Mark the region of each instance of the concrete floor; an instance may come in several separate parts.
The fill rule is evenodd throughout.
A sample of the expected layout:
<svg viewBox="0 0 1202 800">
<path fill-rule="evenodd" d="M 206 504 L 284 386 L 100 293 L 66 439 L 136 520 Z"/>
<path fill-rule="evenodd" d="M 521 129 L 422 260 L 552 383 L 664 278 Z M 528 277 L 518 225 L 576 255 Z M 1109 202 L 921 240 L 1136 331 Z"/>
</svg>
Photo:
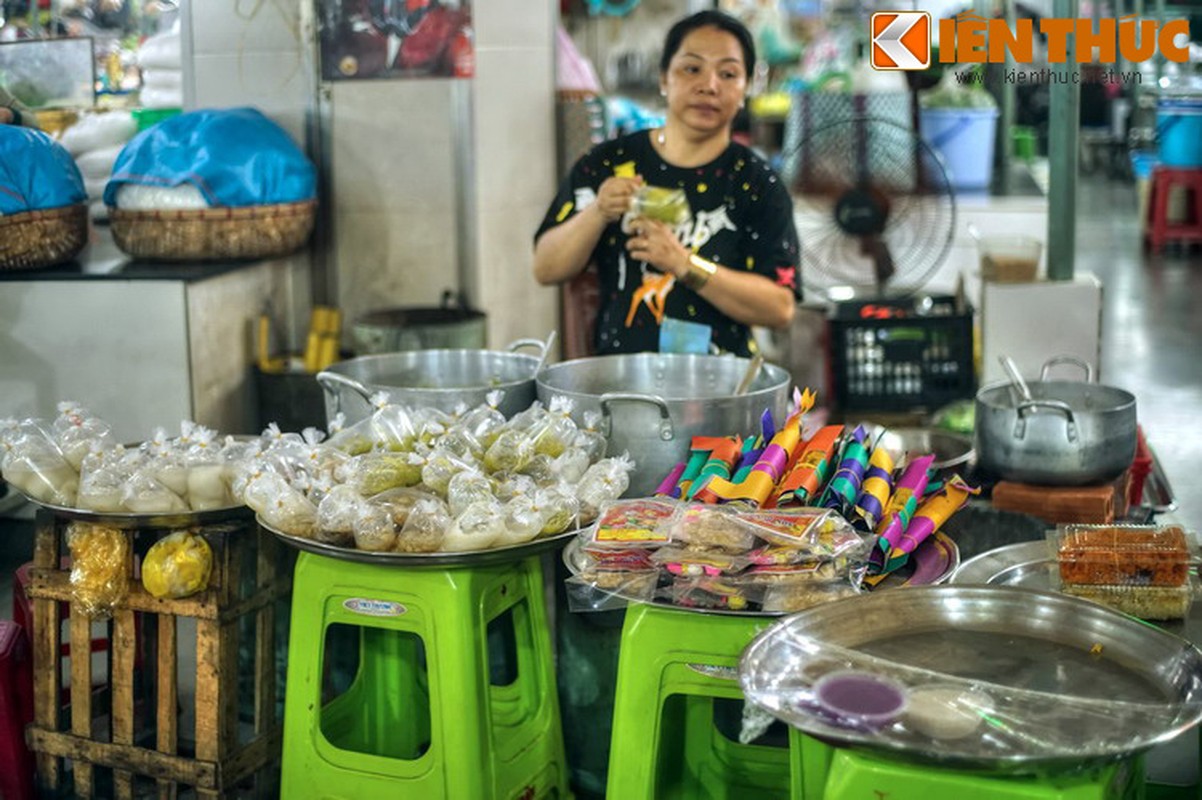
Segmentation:
<svg viewBox="0 0 1202 800">
<path fill-rule="evenodd" d="M 1202 251 L 1181 252 L 1170 249 L 1158 256 L 1146 254 L 1142 248 L 1135 193 L 1130 185 L 1090 177 L 1082 182 L 1078 204 L 1078 269 L 1093 271 L 1103 281 L 1102 382 L 1123 387 L 1137 396 L 1137 415 L 1174 488 L 1178 503 L 1177 517 L 1194 530 L 1202 527 L 1202 431 L 1194 427 L 1195 415 L 1202 410 L 1202 362 L 1196 349 L 1202 339 L 1202 315 L 1195 303 L 1202 299 Z"/>
</svg>

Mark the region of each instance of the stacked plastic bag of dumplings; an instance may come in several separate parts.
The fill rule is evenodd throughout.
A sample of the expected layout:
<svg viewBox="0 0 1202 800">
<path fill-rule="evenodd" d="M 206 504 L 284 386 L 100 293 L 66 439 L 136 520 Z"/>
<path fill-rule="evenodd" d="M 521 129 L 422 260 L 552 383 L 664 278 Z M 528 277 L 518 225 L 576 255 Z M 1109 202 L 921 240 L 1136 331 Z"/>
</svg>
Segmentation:
<svg viewBox="0 0 1202 800">
<path fill-rule="evenodd" d="M 450 413 L 435 408 L 413 408 L 389 404 L 385 395 L 374 398 L 375 412 L 349 428 L 335 430 L 327 441 L 313 428 L 299 434 L 267 429 L 262 450 L 240 466 L 233 485 L 236 495 L 257 512 L 264 523 L 287 534 L 374 552 L 428 553 L 473 551 L 518 544 L 571 530 L 596 517 L 600 507 L 625 492 L 633 465 L 628 457 L 604 458 L 605 440 L 591 424 L 580 429 L 570 418 L 571 402 L 554 402 L 549 409 L 537 403 L 507 421 L 498 409 L 502 394 L 494 391 L 486 403 L 474 408 L 459 407 Z"/>
<path fill-rule="evenodd" d="M 229 485 L 236 465 L 258 449 L 258 442 L 240 442 L 231 437 L 219 438 L 216 432 L 190 422 L 182 422 L 179 436 L 170 437 L 163 428 L 134 448 L 114 442 L 110 425 L 74 402 L 59 403 L 57 417 L 49 423 L 36 419 L 0 421 L 0 476 L 32 499 L 53 505 L 110 513 L 158 514 L 208 510 L 236 505 Z"/>
</svg>

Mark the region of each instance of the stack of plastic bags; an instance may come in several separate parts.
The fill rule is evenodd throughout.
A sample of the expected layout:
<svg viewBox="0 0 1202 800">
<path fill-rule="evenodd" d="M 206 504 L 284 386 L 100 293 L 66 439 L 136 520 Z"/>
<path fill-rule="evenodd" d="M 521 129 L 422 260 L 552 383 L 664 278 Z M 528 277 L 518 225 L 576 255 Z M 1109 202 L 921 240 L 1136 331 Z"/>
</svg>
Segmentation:
<svg viewBox="0 0 1202 800">
<path fill-rule="evenodd" d="M 105 113 L 89 113 L 62 134 L 60 142 L 75 160 L 83 179 L 89 205 L 90 216 L 94 220 L 107 219 L 108 213 L 103 201 L 104 189 L 111 175 L 115 161 L 125 145 L 137 132 L 136 124 L 129 111 L 113 111 Z"/>
<path fill-rule="evenodd" d="M 256 442 L 242 442 L 229 437 L 219 440 L 215 432 L 191 422 L 182 422 L 180 435 L 170 438 L 162 428 L 137 447 L 126 447 L 113 441 L 110 425 L 73 402 L 59 403 L 58 415 L 49 425 L 37 419 L 0 421 L 0 476 L 29 497 L 47 504 L 107 513 L 165 514 L 209 510 L 236 505 L 230 487 L 235 466 L 259 448 Z"/>
<path fill-rule="evenodd" d="M 628 487 L 632 462 L 626 457 L 602 458 L 606 441 L 595 429 L 579 429 L 570 416 L 570 401 L 554 402 L 549 409 L 537 403 L 507 421 L 497 408 L 503 393 L 493 392 L 486 403 L 475 408 L 459 407 L 450 413 L 437 409 L 390 405 L 380 396 L 374 414 L 324 441 L 317 430 L 285 434 L 271 428 L 264 434 L 262 451 L 242 465 L 234 480 L 233 490 L 269 526 L 284 533 L 330 544 L 377 552 L 419 553 L 472 551 L 516 545 L 570 530 L 597 515 L 602 506 L 620 496 Z"/>
<path fill-rule="evenodd" d="M 183 103 L 180 33 L 177 25 L 170 30 L 147 38 L 138 50 L 137 59 L 142 72 L 142 88 L 139 96 L 141 107 L 154 109 L 182 107 Z"/>
</svg>

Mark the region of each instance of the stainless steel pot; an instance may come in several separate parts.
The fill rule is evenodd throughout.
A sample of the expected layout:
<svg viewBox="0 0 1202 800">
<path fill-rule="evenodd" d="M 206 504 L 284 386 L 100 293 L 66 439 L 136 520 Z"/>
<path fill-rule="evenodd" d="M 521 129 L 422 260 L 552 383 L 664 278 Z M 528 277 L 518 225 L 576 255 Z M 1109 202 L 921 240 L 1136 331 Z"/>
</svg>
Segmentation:
<svg viewBox="0 0 1202 800">
<path fill-rule="evenodd" d="M 372 355 L 423 349 L 483 349 L 486 341 L 486 315 L 467 306 L 461 295 L 456 305 L 454 294 L 449 290 L 443 292 L 441 307 L 408 307 L 381 309 L 369 312 L 354 321 L 352 333 L 356 355 Z"/>
<path fill-rule="evenodd" d="M 387 392 L 393 402 L 411 406 L 428 406 L 450 410 L 461 402 L 471 407 L 484 403 L 487 395 L 494 390 L 504 391 L 504 398 L 498 409 L 508 417 L 529 407 L 535 399 L 534 376 L 544 362 L 549 345 L 536 339 L 522 339 L 511 343 L 505 351 L 445 349 L 421 350 L 359 357 L 337 363 L 315 376 L 324 390 L 327 419 L 331 420 L 341 410 L 349 424 L 365 418 L 371 411 L 370 397 L 377 392 Z M 522 347 L 534 347 L 539 351 L 537 356 L 512 352 Z"/>
<path fill-rule="evenodd" d="M 777 365 L 764 365 L 745 394 L 735 396 L 735 390 L 750 365 L 750 359 L 722 356 L 644 353 L 579 359 L 556 364 L 541 371 L 536 380 L 538 399 L 547 405 L 555 396 L 570 398 L 574 404 L 573 418 L 582 423 L 584 412 L 594 411 L 602 414 L 602 431 L 608 440 L 607 455 L 629 454 L 637 464 L 627 496 L 649 496 L 677 462 L 687 460 L 691 439 L 696 435 L 713 436 L 756 433 L 763 410 L 769 409 L 779 424 L 784 419 L 791 376 Z"/>
<path fill-rule="evenodd" d="M 1008 380 L 986 386 L 977 392 L 975 442 L 979 466 L 1002 479 L 1042 485 L 1083 485 L 1101 483 L 1117 478 L 1134 458 L 1136 443 L 1136 398 L 1125 390 L 1093 383 L 1093 367 L 1075 358 L 1063 356 L 1049 360 L 1041 370 L 1040 381 L 1028 383 L 1032 399 L 1024 402 Z M 1046 380 L 1050 367 L 1062 363 L 1076 364 L 1085 370 L 1086 382 Z"/>
</svg>

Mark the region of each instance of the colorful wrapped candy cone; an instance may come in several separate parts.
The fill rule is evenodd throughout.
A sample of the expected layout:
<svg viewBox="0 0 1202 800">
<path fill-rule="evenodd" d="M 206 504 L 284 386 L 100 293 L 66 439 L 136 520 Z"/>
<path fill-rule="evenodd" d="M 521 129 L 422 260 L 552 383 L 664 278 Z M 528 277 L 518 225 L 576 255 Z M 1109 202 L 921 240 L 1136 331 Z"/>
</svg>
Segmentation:
<svg viewBox="0 0 1202 800">
<path fill-rule="evenodd" d="M 790 418 L 763 451 L 756 463 L 742 482 L 736 484 L 717 476 L 708 480 L 696 497 L 706 502 L 727 502 L 735 500 L 747 500 L 759 506 L 769 499 L 776 484 L 786 467 L 790 453 L 800 439 L 800 418 L 795 416 Z"/>
<path fill-rule="evenodd" d="M 827 476 L 837 440 L 843 429 L 843 425 L 828 425 L 823 428 L 808 441 L 802 455 L 793 468 L 778 485 L 774 504 L 778 506 L 790 505 L 804 505 L 815 495 Z"/>
<path fill-rule="evenodd" d="M 959 475 L 952 477 L 938 493 L 923 501 L 914 514 L 897 544 L 890 552 L 885 562 L 885 572 L 891 572 L 904 564 L 921 543 L 941 527 L 944 522 L 967 503 L 969 496 L 979 494 L 980 489 L 969 486 Z"/>
<path fill-rule="evenodd" d="M 899 542 L 924 493 L 928 477 L 927 470 L 934 459 L 934 455 L 927 455 L 913 460 L 906 466 L 896 484 L 882 518 L 875 531 L 878 536 L 877 548 L 870 559 L 870 566 L 879 570 L 885 566 L 886 557 Z"/>
<path fill-rule="evenodd" d="M 685 495 L 686 499 L 693 499 L 701 488 L 705 486 L 707 482 L 715 478 L 730 479 L 733 468 L 737 462 L 744 442 L 740 436 L 726 437 L 716 441 L 705 464 Z"/>
<path fill-rule="evenodd" d="M 861 485 L 868 463 L 868 455 L 865 445 L 867 433 L 862 426 L 857 426 L 843 447 L 839 460 L 839 466 L 827 486 L 819 505 L 820 507 L 839 510 L 853 506 Z"/>
<path fill-rule="evenodd" d="M 862 484 L 860 493 L 855 502 L 855 513 L 867 524 L 870 529 L 874 529 L 883 516 L 893 488 L 894 461 L 891 455 L 885 448 L 878 446 L 872 450 Z"/>
</svg>

